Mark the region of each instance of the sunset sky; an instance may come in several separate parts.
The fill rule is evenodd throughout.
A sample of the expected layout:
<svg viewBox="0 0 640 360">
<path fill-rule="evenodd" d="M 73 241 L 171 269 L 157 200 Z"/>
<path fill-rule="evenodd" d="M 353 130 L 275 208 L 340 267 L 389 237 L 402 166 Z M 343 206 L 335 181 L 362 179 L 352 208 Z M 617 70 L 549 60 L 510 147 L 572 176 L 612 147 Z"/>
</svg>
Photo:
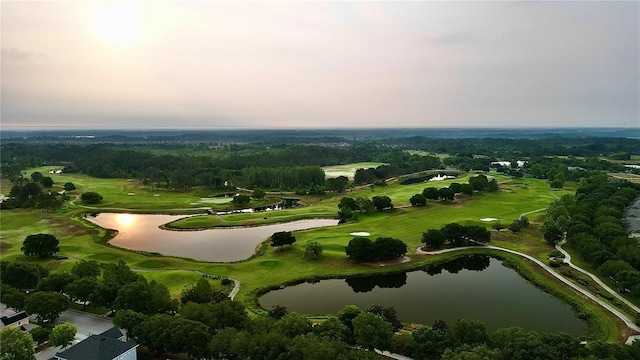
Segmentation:
<svg viewBox="0 0 640 360">
<path fill-rule="evenodd" d="M 535 127 L 640 126 L 640 1 L 565 2 L 528 1 L 418 2 L 96 2 L 59 2 L 1 1 L 1 128 L 40 128 L 38 127 L 159 129 L 391 127 Z"/>
</svg>

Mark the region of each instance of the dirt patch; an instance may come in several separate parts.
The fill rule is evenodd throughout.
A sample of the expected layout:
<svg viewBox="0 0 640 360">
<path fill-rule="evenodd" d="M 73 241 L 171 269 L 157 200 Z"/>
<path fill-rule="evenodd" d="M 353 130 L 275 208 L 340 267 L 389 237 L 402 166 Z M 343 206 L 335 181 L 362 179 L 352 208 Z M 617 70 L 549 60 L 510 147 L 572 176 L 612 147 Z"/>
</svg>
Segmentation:
<svg viewBox="0 0 640 360">
<path fill-rule="evenodd" d="M 65 218 L 52 217 L 48 217 L 46 220 L 54 227 L 62 233 L 69 236 L 80 236 L 89 234 L 94 235 L 100 233 L 95 229 L 90 229 L 80 225 L 75 222 Z"/>
<path fill-rule="evenodd" d="M 5 242 L 0 242 L 0 251 L 5 251 L 11 248 L 12 246 L 12 244 Z"/>
</svg>

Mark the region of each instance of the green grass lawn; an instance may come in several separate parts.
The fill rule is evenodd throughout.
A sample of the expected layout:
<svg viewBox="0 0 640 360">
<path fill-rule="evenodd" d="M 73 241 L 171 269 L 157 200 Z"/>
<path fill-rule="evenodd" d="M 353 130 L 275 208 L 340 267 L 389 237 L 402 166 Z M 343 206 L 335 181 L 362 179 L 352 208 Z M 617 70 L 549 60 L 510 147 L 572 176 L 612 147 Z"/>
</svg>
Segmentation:
<svg viewBox="0 0 640 360">
<path fill-rule="evenodd" d="M 340 176 L 344 176 L 352 180 L 357 169 L 362 168 L 366 169 L 369 168 L 375 168 L 381 165 L 385 165 L 388 163 L 374 162 L 363 162 L 359 163 L 353 163 L 341 165 L 326 166 L 321 168 L 325 171 L 326 178 L 334 178 Z"/>
<path fill-rule="evenodd" d="M 358 214 L 356 220 L 337 226 L 295 232 L 297 244 L 280 250 L 269 248 L 262 255 L 243 262 L 229 263 L 208 263 L 163 256 L 154 256 L 104 245 L 108 232 L 84 220 L 80 216 L 81 209 L 71 206 L 54 213 L 31 210 L 13 210 L 0 213 L 0 247 L 2 260 L 21 260 L 39 262 L 55 271 L 68 271 L 78 259 L 91 259 L 107 263 L 123 260 L 150 280 L 156 280 L 166 285 L 173 296 L 178 296 L 183 287 L 192 285 L 199 278 L 198 274 L 187 270 L 197 270 L 220 276 L 231 276 L 243 282 L 237 298 L 255 310 L 255 296 L 258 289 L 288 283 L 297 279 L 344 276 L 418 267 L 428 259 L 413 252 L 419 245 L 423 231 L 453 222 L 484 225 L 490 228 L 491 224 L 479 220 L 485 217 L 498 218 L 505 226 L 523 213 L 546 208 L 555 198 L 544 181 L 533 179 L 511 179 L 498 174 L 490 174 L 498 179 L 501 190 L 494 193 L 477 193 L 470 197 L 461 196 L 452 202 L 429 202 L 426 207 L 406 207 L 370 214 Z M 362 196 L 386 195 L 391 197 L 396 206 L 408 205 L 410 196 L 429 186 L 446 186 L 452 182 L 466 182 L 464 178 L 404 186 L 395 181 L 387 186 L 348 192 L 340 196 L 324 197 L 306 207 L 253 214 L 236 214 L 224 216 L 220 219 L 214 216 L 195 217 L 184 223 L 186 227 L 241 225 L 288 221 L 304 218 L 335 216 L 341 196 Z M 191 206 L 202 198 L 202 194 L 152 191 L 134 181 L 115 179 L 96 179 L 76 174 L 52 174 L 57 187 L 69 180 L 81 188 L 74 192 L 95 191 L 105 196 L 105 207 L 135 208 L 141 210 L 171 209 Z M 350 262 L 343 251 L 352 237 L 348 234 L 356 231 L 368 231 L 373 239 L 382 236 L 396 237 L 408 243 L 411 260 L 408 264 L 384 267 L 374 267 Z M 533 227 L 514 235 L 507 232 L 493 241 L 496 245 L 527 252 L 543 260 L 550 250 L 535 228 L 540 222 L 540 212 L 529 216 Z M 43 260 L 27 258 L 19 250 L 26 235 L 41 232 L 55 234 L 60 241 L 60 255 L 67 256 L 66 260 Z M 324 253 L 317 261 L 304 258 L 304 246 L 312 241 L 318 241 L 323 245 Z M 602 325 L 600 338 L 611 339 L 611 319 L 594 308 L 592 312 L 609 325 Z M 542 283 L 549 281 L 549 277 L 541 273 L 534 281 Z M 573 294 L 568 289 L 558 286 L 557 294 Z M 431 259 L 445 258 L 451 255 L 442 255 Z M 47 168 L 40 168 L 44 175 Z"/>
</svg>

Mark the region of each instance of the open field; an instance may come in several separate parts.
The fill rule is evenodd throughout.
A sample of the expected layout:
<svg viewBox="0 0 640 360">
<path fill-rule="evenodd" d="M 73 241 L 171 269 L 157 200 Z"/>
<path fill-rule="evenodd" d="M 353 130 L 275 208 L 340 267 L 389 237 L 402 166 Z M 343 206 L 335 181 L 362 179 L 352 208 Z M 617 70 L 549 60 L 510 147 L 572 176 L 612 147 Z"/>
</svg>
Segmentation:
<svg viewBox="0 0 640 360">
<path fill-rule="evenodd" d="M 92 259 L 101 262 L 115 262 L 121 259 L 148 279 L 159 281 L 168 287 L 172 296 L 177 297 L 182 289 L 193 284 L 201 276 L 191 270 L 238 278 L 243 283 L 237 299 L 243 301 L 254 311 L 261 312 L 255 306 L 255 298 L 260 288 L 267 288 L 303 279 L 323 278 L 383 272 L 420 267 L 427 261 L 438 261 L 451 255 L 443 255 L 427 257 L 415 254 L 415 248 L 421 245 L 422 232 L 430 228 L 437 228 L 454 221 L 464 224 L 477 224 L 490 227 L 491 223 L 479 221 L 485 217 L 498 218 L 505 226 L 523 213 L 544 209 L 557 196 L 563 195 L 566 191 L 551 193 L 546 182 L 533 179 L 512 179 L 491 173 L 499 180 L 501 191 L 494 193 L 478 193 L 470 197 L 461 196 L 453 202 L 431 202 L 425 207 L 408 207 L 408 198 L 428 186 L 444 187 L 453 182 L 466 182 L 467 178 L 403 186 L 396 181 L 384 187 L 347 192 L 345 196 L 357 197 L 361 196 L 388 195 L 399 208 L 389 211 L 370 214 L 358 214 L 354 221 L 339 226 L 294 232 L 298 242 L 292 247 L 281 249 L 267 248 L 262 255 L 243 262 L 231 263 L 208 263 L 135 252 L 104 245 L 109 236 L 108 232 L 86 221 L 79 215 L 83 210 L 71 205 L 56 213 L 24 210 L 6 211 L 2 213 L 2 229 L 0 237 L 3 260 L 22 260 L 42 263 L 54 271 L 69 271 L 76 259 Z M 348 234 L 356 231 L 368 231 L 373 239 L 383 235 L 403 239 L 408 244 L 411 261 L 400 265 L 384 267 L 374 267 L 350 262 L 343 251 L 352 237 Z M 253 214 L 234 214 L 221 217 L 205 216 L 190 218 L 194 223 L 185 223 L 185 227 L 243 225 L 294 220 L 302 218 L 335 216 L 340 197 L 326 197 L 306 207 Z M 573 305 L 577 311 L 587 310 L 594 315 L 590 327 L 590 337 L 612 341 L 620 334 L 621 323 L 594 304 L 584 303 L 578 296 L 523 260 L 514 259 L 529 267 L 529 279 Z M 71 174 L 61 174 L 60 181 L 70 181 L 82 186 L 84 190 L 113 195 L 124 207 L 148 211 L 150 203 L 126 194 L 132 189 L 142 194 L 145 189 L 140 185 L 131 183 L 131 188 L 123 188 L 127 181 L 115 179 L 97 179 Z M 527 253 L 544 260 L 550 249 L 535 228 L 541 221 L 542 210 L 529 215 L 533 227 L 517 234 L 502 232 L 493 240 L 496 245 Z M 43 260 L 27 258 L 20 252 L 21 243 L 27 235 L 39 232 L 52 233 L 60 239 L 60 254 L 67 260 Z M 323 245 L 324 253 L 318 260 L 309 260 L 303 257 L 305 244 L 316 240 Z M 164 206 L 169 210 L 195 198 L 195 194 L 177 193 L 172 197 L 166 196 Z"/>
<path fill-rule="evenodd" d="M 91 207 L 113 211 L 130 211 L 153 212 L 181 209 L 204 212 L 204 209 L 223 210 L 230 208 L 231 198 L 215 198 L 216 192 L 211 192 L 204 190 L 181 192 L 144 186 L 138 180 L 124 179 L 100 179 L 81 174 L 67 173 L 51 174 L 47 172 L 61 168 L 54 166 L 47 166 L 28 170 L 27 177 L 37 170 L 45 176 L 49 176 L 55 181 L 51 191 L 61 192 L 65 182 L 71 182 L 76 186 L 76 190 L 66 193 L 72 197 L 79 196 L 84 192 L 91 191 L 99 193 L 104 198 L 102 202 Z M 273 200 L 265 199 L 259 200 L 251 199 L 249 206 L 262 206 L 270 204 Z M 76 201 L 78 205 L 81 201 Z"/>
<path fill-rule="evenodd" d="M 362 168 L 375 168 L 381 165 L 386 165 L 386 163 L 376 162 L 362 162 L 360 163 L 353 163 L 349 164 L 328 166 L 322 167 L 325 173 L 326 178 L 334 178 L 340 176 L 344 176 L 352 180 L 354 176 L 357 169 Z"/>
</svg>

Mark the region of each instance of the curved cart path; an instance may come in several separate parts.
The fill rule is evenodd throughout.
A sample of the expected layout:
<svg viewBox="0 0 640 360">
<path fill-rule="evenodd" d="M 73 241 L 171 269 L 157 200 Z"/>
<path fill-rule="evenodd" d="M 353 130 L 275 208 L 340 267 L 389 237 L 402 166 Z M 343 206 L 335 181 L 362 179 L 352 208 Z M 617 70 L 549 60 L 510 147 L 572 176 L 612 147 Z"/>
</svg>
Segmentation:
<svg viewBox="0 0 640 360">
<path fill-rule="evenodd" d="M 599 285 L 606 290 L 612 295 L 638 313 L 640 313 L 640 308 L 623 297 L 620 294 L 609 287 L 595 275 L 571 263 L 571 255 L 565 250 L 561 247 L 567 242 L 564 240 L 555 245 L 555 248 L 564 254 L 565 257 L 563 261 L 567 264 L 572 268 L 588 276 L 593 280 Z"/>
<path fill-rule="evenodd" d="M 586 290 L 576 285 L 559 274 L 555 272 L 552 268 L 545 264 L 541 261 L 527 254 L 508 249 L 490 245 L 484 245 L 481 247 L 511 253 L 520 256 L 533 262 L 541 267 L 553 276 L 568 286 L 584 295 L 610 312 L 623 321 L 627 327 L 637 333 L 640 333 L 640 327 L 635 324 L 631 319 L 611 305 L 605 302 Z M 415 250 L 417 254 L 429 255 L 433 255 L 462 250 L 473 249 L 477 249 L 479 246 L 466 246 L 468 247 L 463 247 L 447 249 L 435 251 L 424 251 L 419 248 Z M 639 335 L 629 336 L 626 342 L 628 344 L 639 338 Z"/>
</svg>

